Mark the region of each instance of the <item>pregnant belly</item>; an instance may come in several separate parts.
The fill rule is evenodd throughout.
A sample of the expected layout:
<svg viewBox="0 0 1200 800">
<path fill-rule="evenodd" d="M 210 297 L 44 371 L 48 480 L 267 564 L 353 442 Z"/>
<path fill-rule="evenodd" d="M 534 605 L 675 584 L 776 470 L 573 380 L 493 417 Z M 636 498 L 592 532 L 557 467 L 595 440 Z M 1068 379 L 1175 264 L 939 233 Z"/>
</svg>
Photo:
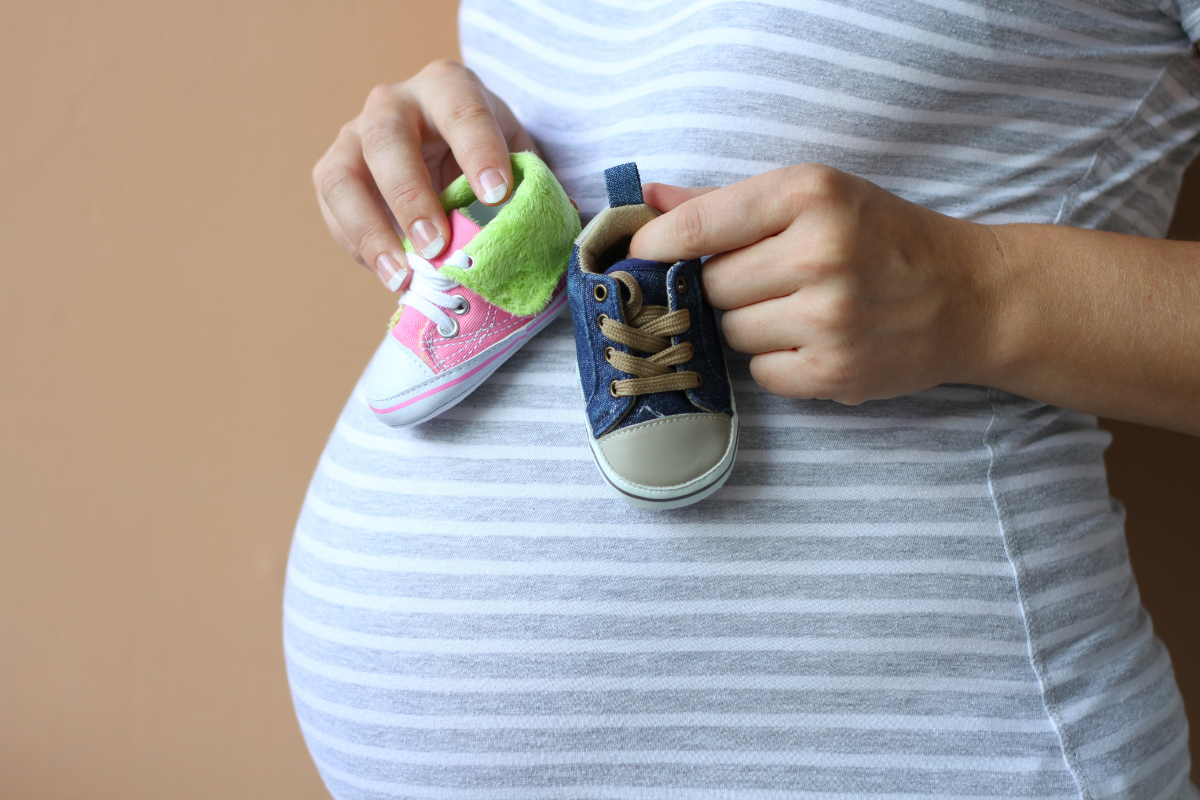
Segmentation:
<svg viewBox="0 0 1200 800">
<path fill-rule="evenodd" d="M 1023 604 L 996 492 L 1031 519 L 1073 506 L 1094 534 L 1116 518 L 1096 466 L 1106 440 L 1086 419 L 968 387 L 943 387 L 911 397 L 853 408 L 770 397 L 753 386 L 745 358 L 730 357 L 744 433 L 736 470 L 723 490 L 697 505 L 670 511 L 637 511 L 613 497 L 597 475 L 584 438 L 569 318 L 551 325 L 460 406 L 419 427 L 397 431 L 378 424 L 356 391 L 331 437 L 300 516 L 289 566 L 285 624 L 289 674 L 302 728 L 330 789 L 338 797 L 791 797 L 793 791 L 1078 796 L 1030 654 Z M 1042 462 L 1012 466 L 1011 491 L 998 484 L 996 453 L 1004 447 Z M 1044 422 L 1037 433 L 996 411 L 1004 401 Z M 1054 436 L 1066 436 L 1063 455 L 1054 453 Z M 1018 447 L 1000 439 L 1026 430 Z"/>
</svg>

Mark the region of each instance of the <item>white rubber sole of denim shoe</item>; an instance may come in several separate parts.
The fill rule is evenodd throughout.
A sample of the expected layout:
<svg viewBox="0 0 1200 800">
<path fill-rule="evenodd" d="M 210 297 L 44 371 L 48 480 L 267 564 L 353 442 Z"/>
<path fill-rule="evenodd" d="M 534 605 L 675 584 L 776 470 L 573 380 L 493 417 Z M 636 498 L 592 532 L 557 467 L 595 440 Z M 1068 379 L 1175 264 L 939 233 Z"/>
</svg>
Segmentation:
<svg viewBox="0 0 1200 800">
<path fill-rule="evenodd" d="M 723 486 L 732 472 L 736 460 L 739 438 L 739 421 L 735 399 L 731 389 L 730 402 L 732 411 L 729 443 L 721 461 L 701 476 L 682 484 L 666 487 L 649 487 L 626 480 L 609 465 L 600 448 L 599 441 L 585 415 L 589 447 L 601 475 L 621 500 L 636 508 L 662 510 L 684 507 L 704 500 Z M 579 382 L 578 367 L 576 363 L 577 384 Z"/>
<path fill-rule="evenodd" d="M 565 290 L 528 323 L 504 339 L 456 367 L 389 398 L 367 398 L 368 404 L 379 420 L 391 427 L 408 427 L 420 424 L 436 417 L 461 402 L 534 336 L 560 315 L 567 306 L 567 296 Z"/>
</svg>

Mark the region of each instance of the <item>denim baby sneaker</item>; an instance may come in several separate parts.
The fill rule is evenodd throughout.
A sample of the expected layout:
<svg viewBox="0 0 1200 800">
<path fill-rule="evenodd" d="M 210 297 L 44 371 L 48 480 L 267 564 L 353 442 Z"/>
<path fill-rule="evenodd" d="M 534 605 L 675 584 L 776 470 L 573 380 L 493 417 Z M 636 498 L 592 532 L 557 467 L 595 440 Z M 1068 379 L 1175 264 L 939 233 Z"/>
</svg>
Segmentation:
<svg viewBox="0 0 1200 800">
<path fill-rule="evenodd" d="M 405 240 L 406 257 L 413 274 L 409 289 L 399 298 L 400 309 L 389 322 L 389 332 L 371 360 L 364 383 L 367 401 L 379 420 L 398 428 L 426 421 L 461 401 L 533 336 L 557 316 L 567 305 L 564 274 L 580 224 L 578 212 L 546 165 L 530 152 L 510 156 L 515 186 L 511 199 L 498 208 L 478 202 L 464 176 L 454 181 L 440 196 L 451 226 L 451 241 L 438 258 L 422 259 Z"/>
<path fill-rule="evenodd" d="M 628 163 L 605 171 L 609 205 L 588 224 L 576 240 L 568 272 L 568 292 L 573 314 L 579 380 L 585 402 L 591 452 L 605 480 L 632 506 L 661 509 L 690 505 L 715 492 L 727 480 L 735 461 L 738 438 L 738 420 L 714 314 L 701 295 L 699 259 L 669 264 L 627 257 L 631 236 L 659 213 L 644 203 L 636 164 Z"/>
</svg>

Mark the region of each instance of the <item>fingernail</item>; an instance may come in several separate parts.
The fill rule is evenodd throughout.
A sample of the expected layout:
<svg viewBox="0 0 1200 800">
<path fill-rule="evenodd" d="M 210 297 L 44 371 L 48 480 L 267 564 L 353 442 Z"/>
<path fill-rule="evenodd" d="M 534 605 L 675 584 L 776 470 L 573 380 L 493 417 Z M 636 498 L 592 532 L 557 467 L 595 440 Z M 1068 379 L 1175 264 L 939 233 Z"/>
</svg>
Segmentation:
<svg viewBox="0 0 1200 800">
<path fill-rule="evenodd" d="M 397 291 L 407 275 L 407 270 L 399 266 L 398 262 L 389 254 L 383 253 L 376 259 L 376 269 L 378 274 L 390 291 Z"/>
<path fill-rule="evenodd" d="M 411 224 L 409 232 L 410 238 L 422 257 L 428 259 L 435 257 L 444 249 L 445 241 L 440 231 L 428 219 L 420 219 Z"/>
<path fill-rule="evenodd" d="M 508 190 L 508 185 L 501 173 L 495 168 L 484 171 L 479 177 L 479 182 L 484 191 L 482 199 L 485 204 L 495 204 L 504 199 Z"/>
</svg>

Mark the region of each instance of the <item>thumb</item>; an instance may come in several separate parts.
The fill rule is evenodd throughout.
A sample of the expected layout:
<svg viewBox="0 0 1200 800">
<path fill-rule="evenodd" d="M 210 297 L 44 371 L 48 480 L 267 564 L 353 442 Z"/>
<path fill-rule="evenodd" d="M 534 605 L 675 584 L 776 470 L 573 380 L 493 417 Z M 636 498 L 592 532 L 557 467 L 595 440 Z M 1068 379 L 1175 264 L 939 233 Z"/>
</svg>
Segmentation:
<svg viewBox="0 0 1200 800">
<path fill-rule="evenodd" d="M 715 190 L 717 187 L 688 188 L 660 183 L 647 183 L 642 186 L 644 203 L 661 212 L 666 213 L 694 198 Z"/>
</svg>

